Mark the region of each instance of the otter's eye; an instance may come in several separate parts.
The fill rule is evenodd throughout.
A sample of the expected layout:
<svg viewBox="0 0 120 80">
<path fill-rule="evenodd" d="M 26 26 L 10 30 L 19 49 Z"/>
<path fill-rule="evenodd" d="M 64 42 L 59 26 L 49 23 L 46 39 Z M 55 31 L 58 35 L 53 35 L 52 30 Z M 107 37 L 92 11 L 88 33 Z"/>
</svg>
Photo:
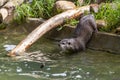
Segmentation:
<svg viewBox="0 0 120 80">
<path fill-rule="evenodd" d="M 68 41 L 68 45 L 71 45 L 70 41 L 69 43 Z"/>
<path fill-rule="evenodd" d="M 66 43 L 61 43 L 64 45 Z"/>
</svg>

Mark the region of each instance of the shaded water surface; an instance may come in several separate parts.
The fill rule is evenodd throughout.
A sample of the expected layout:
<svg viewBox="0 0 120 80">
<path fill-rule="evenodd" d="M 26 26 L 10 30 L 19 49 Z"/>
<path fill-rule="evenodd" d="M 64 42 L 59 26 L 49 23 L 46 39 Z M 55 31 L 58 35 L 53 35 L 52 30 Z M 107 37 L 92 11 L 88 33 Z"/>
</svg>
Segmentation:
<svg viewBox="0 0 120 80">
<path fill-rule="evenodd" d="M 41 66 L 43 62 L 27 61 L 21 61 L 7 57 L 8 56 L 5 56 L 7 53 L 5 45 L 14 45 L 12 46 L 13 48 L 15 44 L 16 45 L 27 35 L 19 34 L 11 35 L 7 35 L 1 34 L 0 37 L 0 80 L 120 80 L 120 55 L 112 54 L 105 52 L 89 50 L 84 51 L 86 52 L 82 52 L 72 55 L 65 54 L 63 53 L 61 54 L 56 44 L 56 42 L 50 41 L 46 39 L 42 39 L 35 43 L 28 51 L 29 52 L 40 51 L 48 57 L 50 57 L 51 61 L 44 62 L 45 64 L 45 65 L 42 69 Z"/>
</svg>

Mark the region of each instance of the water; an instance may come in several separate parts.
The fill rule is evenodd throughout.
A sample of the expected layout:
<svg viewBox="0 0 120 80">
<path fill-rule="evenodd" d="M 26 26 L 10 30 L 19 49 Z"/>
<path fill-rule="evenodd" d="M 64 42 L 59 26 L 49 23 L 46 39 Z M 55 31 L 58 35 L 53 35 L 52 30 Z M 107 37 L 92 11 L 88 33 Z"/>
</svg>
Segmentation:
<svg viewBox="0 0 120 80">
<path fill-rule="evenodd" d="M 12 46 L 13 47 L 19 43 L 26 35 L 20 34 L 16 34 L 12 35 L 8 34 L 7 35 L 1 34 L 3 35 L 0 35 L 0 76 L 0 80 L 120 80 L 120 55 L 113 54 L 105 52 L 89 50 L 89 49 L 84 52 L 82 52 L 74 54 L 68 54 L 60 53 L 60 51 L 55 42 L 47 40 L 48 39 L 41 39 L 34 44 L 28 51 L 30 53 L 37 51 L 42 51 L 39 53 L 45 54 L 51 61 L 48 60 L 47 62 L 45 61 L 40 61 L 42 62 L 36 61 L 36 58 L 31 61 L 23 60 L 19 60 L 8 57 L 6 55 L 10 49 L 11 49 L 11 44 Z M 9 46 L 9 50 L 6 50 L 5 44 L 8 48 Z M 43 68 L 41 68 L 41 65 L 43 65 L 43 62 L 45 64 Z"/>
</svg>

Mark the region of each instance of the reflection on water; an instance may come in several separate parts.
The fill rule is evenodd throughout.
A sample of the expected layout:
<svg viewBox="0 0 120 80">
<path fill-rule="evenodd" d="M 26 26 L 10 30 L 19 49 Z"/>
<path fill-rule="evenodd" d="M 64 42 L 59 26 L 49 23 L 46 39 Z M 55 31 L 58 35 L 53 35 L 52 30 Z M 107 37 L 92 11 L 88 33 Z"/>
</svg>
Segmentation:
<svg viewBox="0 0 120 80">
<path fill-rule="evenodd" d="M 4 49 L 9 52 L 10 51 L 16 47 L 16 45 L 11 45 L 7 44 L 2 47 L 6 48 Z"/>
<path fill-rule="evenodd" d="M 51 61 L 49 61 L 45 62 L 45 65 L 42 69 L 41 66 L 44 63 L 33 61 L 21 61 L 7 57 L 8 56 L 5 56 L 7 53 L 5 44 L 6 45 L 12 46 L 10 45 L 16 45 L 26 36 L 24 35 L 0 35 L 0 58 L 0 80 L 41 80 L 120 80 L 120 55 L 111 54 L 106 52 L 97 51 L 89 50 L 89 49 L 84 52 L 82 52 L 72 55 L 64 54 L 59 53 L 60 50 L 58 48 L 55 43 L 45 39 L 42 39 L 35 43 L 28 51 L 31 52 L 39 51 L 48 57 L 50 57 Z"/>
</svg>

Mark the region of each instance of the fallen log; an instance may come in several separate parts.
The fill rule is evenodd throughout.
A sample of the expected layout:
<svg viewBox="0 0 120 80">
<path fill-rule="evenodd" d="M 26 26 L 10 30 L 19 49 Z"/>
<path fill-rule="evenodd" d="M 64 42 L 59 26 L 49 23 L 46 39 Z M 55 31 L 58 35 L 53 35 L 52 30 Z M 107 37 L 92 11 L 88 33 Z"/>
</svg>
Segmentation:
<svg viewBox="0 0 120 80">
<path fill-rule="evenodd" d="M 85 6 L 75 9 L 66 11 L 51 18 L 40 25 L 34 30 L 22 41 L 9 53 L 8 52 L 8 56 L 14 56 L 21 55 L 35 42 L 43 35 L 47 32 L 53 28 L 54 28 L 63 23 L 67 20 L 70 19 L 75 18 L 79 16 L 85 12 L 86 11 L 90 11 L 90 6 Z"/>
<path fill-rule="evenodd" d="M 23 3 L 25 1 L 23 0 L 10 0 L 3 6 L 2 7 L 0 10 L 0 23 L 2 23 L 5 19 L 6 17 L 7 19 L 7 16 L 11 15 L 15 7 Z"/>
</svg>

